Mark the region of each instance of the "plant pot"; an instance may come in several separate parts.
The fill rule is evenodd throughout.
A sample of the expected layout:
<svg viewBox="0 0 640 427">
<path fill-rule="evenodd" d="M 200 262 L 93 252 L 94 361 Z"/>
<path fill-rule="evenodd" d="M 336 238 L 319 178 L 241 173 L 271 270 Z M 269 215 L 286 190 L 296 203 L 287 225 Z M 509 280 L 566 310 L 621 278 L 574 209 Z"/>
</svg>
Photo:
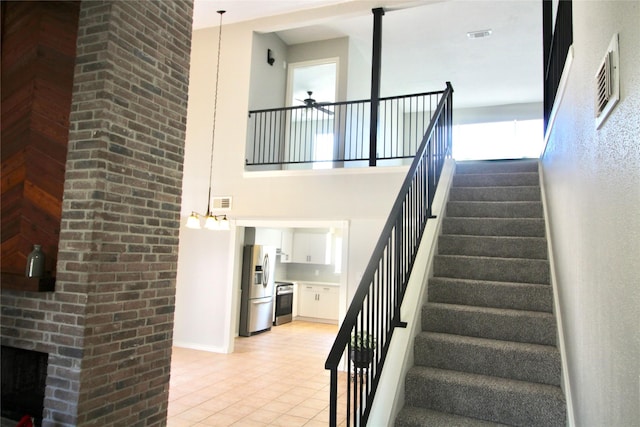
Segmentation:
<svg viewBox="0 0 640 427">
<path fill-rule="evenodd" d="M 351 360 L 355 368 L 368 368 L 373 358 L 373 349 L 351 349 Z"/>
</svg>

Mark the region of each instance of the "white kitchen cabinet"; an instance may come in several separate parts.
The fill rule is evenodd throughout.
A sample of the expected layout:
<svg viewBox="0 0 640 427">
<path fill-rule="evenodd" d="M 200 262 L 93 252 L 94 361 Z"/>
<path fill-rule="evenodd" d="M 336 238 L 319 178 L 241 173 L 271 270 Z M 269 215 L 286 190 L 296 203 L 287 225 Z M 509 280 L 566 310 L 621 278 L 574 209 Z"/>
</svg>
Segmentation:
<svg viewBox="0 0 640 427">
<path fill-rule="evenodd" d="M 280 263 L 288 263 L 293 262 L 293 232 L 289 230 L 283 230 L 281 234 L 280 251 Z"/>
<path fill-rule="evenodd" d="M 338 307 L 339 295 L 338 286 L 322 285 L 314 284 L 300 283 L 298 286 L 299 293 L 298 302 L 298 316 L 303 317 L 327 320 L 338 321 Z"/>
<path fill-rule="evenodd" d="M 281 234 L 280 230 L 276 229 L 266 228 L 256 228 L 255 231 L 254 243 L 257 245 L 271 246 L 275 247 L 279 247 L 281 243 Z"/>
<path fill-rule="evenodd" d="M 331 264 L 331 235 L 328 233 L 318 233 L 296 232 L 293 235 L 293 251 L 292 262 L 298 263 L 317 264 Z"/>
</svg>

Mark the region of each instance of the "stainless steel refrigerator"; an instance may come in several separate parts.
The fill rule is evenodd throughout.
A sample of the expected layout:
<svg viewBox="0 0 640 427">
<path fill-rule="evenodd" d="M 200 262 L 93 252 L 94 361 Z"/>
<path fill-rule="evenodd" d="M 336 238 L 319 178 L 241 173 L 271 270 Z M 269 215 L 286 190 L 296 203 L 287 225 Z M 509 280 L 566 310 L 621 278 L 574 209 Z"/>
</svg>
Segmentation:
<svg viewBox="0 0 640 427">
<path fill-rule="evenodd" d="M 246 337 L 262 331 L 270 330 L 273 319 L 273 307 L 276 247 L 257 245 L 246 245 L 244 249 L 241 288 L 241 302 L 239 334 Z"/>
</svg>

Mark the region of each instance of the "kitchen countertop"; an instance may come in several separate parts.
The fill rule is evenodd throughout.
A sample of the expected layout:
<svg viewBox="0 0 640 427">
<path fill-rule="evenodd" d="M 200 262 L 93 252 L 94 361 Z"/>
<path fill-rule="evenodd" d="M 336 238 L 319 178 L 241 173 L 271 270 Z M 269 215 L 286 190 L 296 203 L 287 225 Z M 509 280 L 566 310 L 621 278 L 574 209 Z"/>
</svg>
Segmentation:
<svg viewBox="0 0 640 427">
<path fill-rule="evenodd" d="M 318 282 L 302 280 L 288 280 L 284 281 L 287 282 L 294 283 L 299 285 L 304 284 L 320 286 L 328 286 L 339 287 L 341 283 L 327 282 Z"/>
</svg>

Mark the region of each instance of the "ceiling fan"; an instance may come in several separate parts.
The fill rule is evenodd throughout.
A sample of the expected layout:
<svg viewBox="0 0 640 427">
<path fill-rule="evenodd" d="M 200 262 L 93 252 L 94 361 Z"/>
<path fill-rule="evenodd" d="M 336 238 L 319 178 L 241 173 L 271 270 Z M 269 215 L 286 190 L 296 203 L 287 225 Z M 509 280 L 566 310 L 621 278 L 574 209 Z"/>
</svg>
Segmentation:
<svg viewBox="0 0 640 427">
<path fill-rule="evenodd" d="M 318 102 L 314 99 L 312 97 L 312 91 L 307 91 L 308 96 L 309 97 L 303 100 L 297 99 L 298 101 L 303 102 L 306 107 L 312 107 L 317 109 L 325 113 L 332 115 L 334 114 L 333 111 L 323 107 L 323 105 L 328 105 L 332 103 L 328 102 Z"/>
</svg>

